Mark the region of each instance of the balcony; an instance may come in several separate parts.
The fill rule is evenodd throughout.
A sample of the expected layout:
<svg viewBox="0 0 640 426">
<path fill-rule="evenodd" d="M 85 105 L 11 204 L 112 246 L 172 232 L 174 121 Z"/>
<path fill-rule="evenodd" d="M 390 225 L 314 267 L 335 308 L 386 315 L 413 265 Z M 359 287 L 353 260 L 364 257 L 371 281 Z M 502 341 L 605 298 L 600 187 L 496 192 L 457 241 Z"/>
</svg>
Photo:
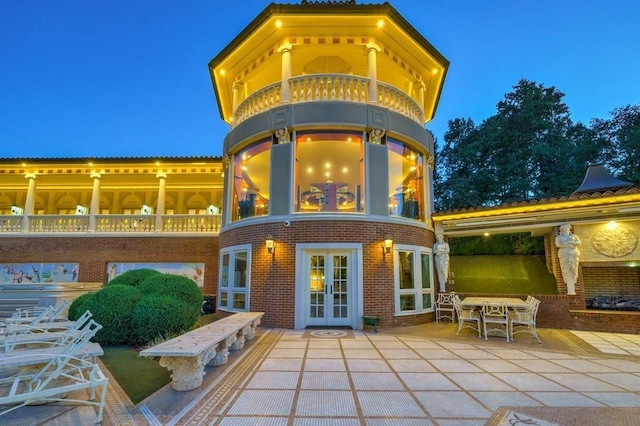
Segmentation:
<svg viewBox="0 0 640 426">
<path fill-rule="evenodd" d="M 274 83 L 255 92 L 242 101 L 236 109 L 234 115 L 234 127 L 249 118 L 286 103 L 294 104 L 306 102 L 318 102 L 323 101 L 361 103 L 373 103 L 369 98 L 369 86 L 370 82 L 368 78 L 345 74 L 316 74 L 294 77 L 289 79 L 289 96 L 286 100 L 281 99 L 282 87 L 281 82 Z M 392 86 L 379 82 L 377 82 L 375 104 L 407 117 L 421 125 L 424 124 L 422 107 L 415 100 L 404 92 Z"/>
<path fill-rule="evenodd" d="M 175 235 L 190 234 L 207 234 L 218 235 L 222 224 L 221 215 L 162 215 L 159 229 L 157 225 L 157 215 L 123 215 L 109 214 L 107 215 L 95 215 L 95 229 L 90 229 L 91 223 L 89 215 L 28 215 L 28 230 L 23 230 L 24 217 L 20 215 L 0 215 L 0 235 L 13 235 L 22 233 L 47 234 L 85 234 L 89 233 L 96 234 L 160 234 L 164 236 L 171 234 Z"/>
</svg>

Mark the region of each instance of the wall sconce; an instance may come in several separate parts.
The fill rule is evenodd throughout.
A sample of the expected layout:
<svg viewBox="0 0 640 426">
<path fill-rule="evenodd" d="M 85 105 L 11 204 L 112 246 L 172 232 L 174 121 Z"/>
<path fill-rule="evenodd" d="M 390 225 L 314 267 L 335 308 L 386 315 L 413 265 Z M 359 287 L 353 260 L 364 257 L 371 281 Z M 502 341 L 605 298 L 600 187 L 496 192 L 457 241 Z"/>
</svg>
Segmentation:
<svg viewBox="0 0 640 426">
<path fill-rule="evenodd" d="M 391 253 L 391 251 L 393 244 L 393 240 L 390 238 L 385 238 L 383 244 L 381 245 L 383 253 L 383 257 L 387 254 Z"/>
<path fill-rule="evenodd" d="M 272 236 L 268 236 L 265 242 L 266 242 L 267 252 L 273 256 L 275 255 L 276 244 Z"/>
</svg>

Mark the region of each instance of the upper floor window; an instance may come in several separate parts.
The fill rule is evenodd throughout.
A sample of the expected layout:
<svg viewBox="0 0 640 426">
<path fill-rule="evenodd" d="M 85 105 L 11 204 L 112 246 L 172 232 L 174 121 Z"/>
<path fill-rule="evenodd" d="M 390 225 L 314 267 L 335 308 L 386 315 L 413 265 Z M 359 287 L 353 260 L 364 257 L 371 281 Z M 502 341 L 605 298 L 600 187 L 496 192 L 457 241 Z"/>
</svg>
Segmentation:
<svg viewBox="0 0 640 426">
<path fill-rule="evenodd" d="M 295 154 L 296 158 L 295 169 L 295 184 L 296 196 L 294 210 L 298 212 L 363 212 L 364 206 L 363 175 L 364 175 L 362 134 L 358 133 L 336 132 L 299 132 L 296 138 Z"/>
<path fill-rule="evenodd" d="M 405 144 L 395 140 L 387 139 L 389 168 L 389 214 L 393 216 L 399 216 L 413 219 L 422 220 L 425 207 L 423 155 Z"/>
<path fill-rule="evenodd" d="M 270 139 L 253 144 L 247 148 L 236 154 L 233 167 L 234 173 L 233 192 L 232 221 L 255 216 L 268 215 L 270 172 L 270 149 L 272 144 Z"/>
</svg>

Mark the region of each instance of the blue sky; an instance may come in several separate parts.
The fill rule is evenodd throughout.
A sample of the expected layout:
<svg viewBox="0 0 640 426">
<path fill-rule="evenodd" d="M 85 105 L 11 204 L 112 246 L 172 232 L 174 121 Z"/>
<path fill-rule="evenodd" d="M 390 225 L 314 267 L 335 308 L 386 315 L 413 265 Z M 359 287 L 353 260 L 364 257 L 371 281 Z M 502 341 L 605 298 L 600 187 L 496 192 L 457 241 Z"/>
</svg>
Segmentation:
<svg viewBox="0 0 640 426">
<path fill-rule="evenodd" d="M 174 0 L 26 0 L 2 2 L 0 21 L 0 158 L 47 157 L 199 156 L 221 156 L 222 139 L 230 128 L 220 120 L 206 64 L 240 31 L 268 5 L 269 1 Z M 396 0 L 389 3 L 451 62 L 436 117 L 427 126 L 441 141 L 450 119 L 470 116 L 477 124 L 495 112 L 495 105 L 522 77 L 563 91 L 574 120 L 588 124 L 592 118 L 606 118 L 613 108 L 640 103 L 640 2 L 633 0 L 520 0 Z M 360 4 L 376 0 L 356 1 Z"/>
</svg>

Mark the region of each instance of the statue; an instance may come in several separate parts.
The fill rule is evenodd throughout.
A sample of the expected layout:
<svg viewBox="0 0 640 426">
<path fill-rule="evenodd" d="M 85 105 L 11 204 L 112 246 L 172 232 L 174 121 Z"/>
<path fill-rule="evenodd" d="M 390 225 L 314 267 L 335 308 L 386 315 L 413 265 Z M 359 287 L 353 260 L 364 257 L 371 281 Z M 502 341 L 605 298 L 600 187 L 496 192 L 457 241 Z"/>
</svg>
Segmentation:
<svg viewBox="0 0 640 426">
<path fill-rule="evenodd" d="M 560 234 L 556 237 L 555 244 L 558 249 L 558 253 L 563 279 L 567 287 L 567 295 L 575 295 L 575 285 L 578 275 L 578 269 L 580 252 L 578 247 L 581 243 L 579 238 L 575 234 L 571 234 L 571 224 L 564 224 L 560 226 Z"/>
<path fill-rule="evenodd" d="M 372 129 L 369 135 L 369 139 L 370 143 L 375 144 L 381 144 L 385 133 L 385 130 L 381 129 Z"/>
<path fill-rule="evenodd" d="M 441 293 L 446 291 L 445 286 L 447 279 L 449 267 L 449 258 L 450 248 L 448 244 L 444 240 L 444 236 L 439 233 L 436 237 L 436 242 L 433 247 L 434 256 L 437 275 Z"/>
</svg>

